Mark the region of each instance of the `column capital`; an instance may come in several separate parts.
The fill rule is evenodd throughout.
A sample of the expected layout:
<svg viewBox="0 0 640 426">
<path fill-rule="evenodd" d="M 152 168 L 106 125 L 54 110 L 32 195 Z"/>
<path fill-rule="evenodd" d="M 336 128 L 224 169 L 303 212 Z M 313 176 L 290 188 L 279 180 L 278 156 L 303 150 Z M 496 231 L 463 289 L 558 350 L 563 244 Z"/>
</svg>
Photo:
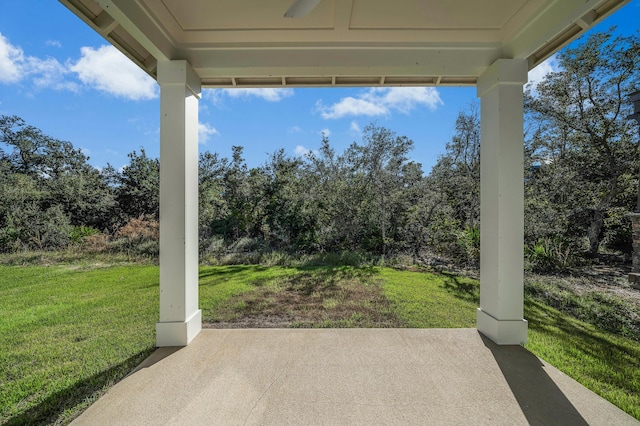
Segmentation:
<svg viewBox="0 0 640 426">
<path fill-rule="evenodd" d="M 528 65 L 526 60 L 522 59 L 497 59 L 479 78 L 477 84 L 477 96 L 481 97 L 498 85 L 524 85 L 528 80 Z"/>
<path fill-rule="evenodd" d="M 186 60 L 175 60 L 171 61 L 162 61 L 158 62 L 157 82 L 161 86 L 165 85 L 182 84 L 186 86 L 187 88 L 193 95 L 198 96 L 201 92 L 201 79 Z"/>
</svg>

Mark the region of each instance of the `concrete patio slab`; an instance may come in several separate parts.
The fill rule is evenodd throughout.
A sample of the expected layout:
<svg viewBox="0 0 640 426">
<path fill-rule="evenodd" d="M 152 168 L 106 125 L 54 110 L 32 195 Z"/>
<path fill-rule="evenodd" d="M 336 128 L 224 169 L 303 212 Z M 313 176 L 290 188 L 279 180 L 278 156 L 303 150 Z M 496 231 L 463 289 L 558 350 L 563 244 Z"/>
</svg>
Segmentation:
<svg viewBox="0 0 640 426">
<path fill-rule="evenodd" d="M 186 348 L 159 348 L 134 372 L 115 386 L 76 420 L 73 425 L 134 425 L 161 424 L 180 425 L 213 424 L 217 425 L 262 424 L 266 425 L 419 424 L 458 425 L 463 424 L 486 425 L 640 425 L 638 421 L 519 346 L 497 346 L 472 329 L 206 329 Z"/>
</svg>

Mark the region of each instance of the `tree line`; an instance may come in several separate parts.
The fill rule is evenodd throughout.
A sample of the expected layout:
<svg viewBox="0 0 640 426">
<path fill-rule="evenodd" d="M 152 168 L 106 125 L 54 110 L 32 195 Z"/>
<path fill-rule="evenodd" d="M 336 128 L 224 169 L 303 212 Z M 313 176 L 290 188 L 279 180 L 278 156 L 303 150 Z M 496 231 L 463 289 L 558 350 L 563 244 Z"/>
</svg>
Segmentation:
<svg viewBox="0 0 640 426">
<path fill-rule="evenodd" d="M 263 165 L 249 168 L 243 157 L 243 147 L 235 146 L 230 159 L 206 151 L 199 157 L 199 226 L 201 255 L 222 256 L 228 253 L 263 253 L 275 250 L 293 254 L 358 251 L 384 257 L 406 255 L 417 261 L 439 256 L 462 264 L 476 264 L 479 258 L 480 192 L 480 121 L 478 104 L 472 104 L 458 113 L 452 138 L 431 172 L 425 175 L 421 165 L 409 158 L 415 142 L 373 122 L 363 129 L 361 142 L 354 142 L 342 152 L 336 152 L 325 134 L 318 150 L 301 157 L 289 156 L 282 149 L 270 154 Z M 562 267 L 605 250 L 631 252 L 631 232 L 626 213 L 633 210 L 638 191 L 638 126 L 625 118 L 632 112 L 626 96 L 640 88 L 640 44 L 638 36 L 614 37 L 612 30 L 590 36 L 557 54 L 558 70 L 547 75 L 541 83 L 525 90 L 525 254 L 534 266 L 543 268 Z M 69 142 L 55 140 L 16 116 L 1 116 L 0 121 L 0 251 L 52 250 L 73 246 L 103 250 L 125 250 L 148 255 L 157 255 L 159 159 L 149 158 L 143 149 L 129 153 L 129 164 L 117 171 L 110 164 L 99 170 L 89 164 L 86 156 Z"/>
</svg>

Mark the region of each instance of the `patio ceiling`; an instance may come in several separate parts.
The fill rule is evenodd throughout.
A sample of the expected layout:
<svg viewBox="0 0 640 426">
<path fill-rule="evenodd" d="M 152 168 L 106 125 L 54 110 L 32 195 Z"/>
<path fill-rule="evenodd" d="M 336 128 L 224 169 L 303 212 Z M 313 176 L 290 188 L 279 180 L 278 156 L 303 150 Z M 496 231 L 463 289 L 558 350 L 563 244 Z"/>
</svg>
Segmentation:
<svg viewBox="0 0 640 426">
<path fill-rule="evenodd" d="M 158 61 L 187 60 L 201 79 L 203 87 L 250 87 L 475 85 L 478 77 L 499 58 L 526 59 L 530 70 L 581 33 L 620 7 L 626 0 L 322 0 L 307 16 L 293 19 L 282 16 L 294 0 L 59 0 L 155 79 Z"/>
</svg>

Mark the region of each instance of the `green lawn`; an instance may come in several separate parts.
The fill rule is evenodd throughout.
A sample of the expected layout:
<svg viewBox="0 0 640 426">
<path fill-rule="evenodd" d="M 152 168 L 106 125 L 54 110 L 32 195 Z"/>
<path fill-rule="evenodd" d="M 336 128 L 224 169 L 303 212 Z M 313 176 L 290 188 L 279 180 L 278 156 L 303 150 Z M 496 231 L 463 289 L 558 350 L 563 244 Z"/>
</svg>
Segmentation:
<svg viewBox="0 0 640 426">
<path fill-rule="evenodd" d="M 0 423 L 7 422 L 17 424 L 66 422 L 67 418 L 90 405 L 101 393 L 123 377 L 152 352 L 155 341 L 155 325 L 158 308 L 158 267 L 134 265 L 85 270 L 68 266 L 44 267 L 0 267 L 0 387 Z"/>
<path fill-rule="evenodd" d="M 552 308 L 535 301 L 527 299 L 525 303 L 525 317 L 529 322 L 529 342 L 526 347 L 535 354 L 630 414 L 640 420 L 640 343 L 599 329 L 593 326 L 569 317 Z"/>
<path fill-rule="evenodd" d="M 0 424 L 67 423 L 149 354 L 153 349 L 158 308 L 158 266 L 135 265 L 98 267 L 88 265 L 84 267 L 58 266 L 0 266 Z M 292 268 L 291 267 L 237 266 L 202 267 L 200 271 L 200 304 L 206 322 L 233 321 L 248 315 L 260 319 L 260 312 L 265 310 L 291 320 L 290 326 L 321 327 L 380 326 L 433 327 L 474 327 L 479 283 L 466 278 L 390 269 L 317 266 Z M 636 417 L 640 419 L 640 343 L 613 335 L 571 318 L 541 303 L 528 299 L 524 309 L 530 328 L 528 349 Z M 314 307 L 315 315 L 300 317 L 300 313 L 309 311 L 309 305 Z"/>
</svg>

